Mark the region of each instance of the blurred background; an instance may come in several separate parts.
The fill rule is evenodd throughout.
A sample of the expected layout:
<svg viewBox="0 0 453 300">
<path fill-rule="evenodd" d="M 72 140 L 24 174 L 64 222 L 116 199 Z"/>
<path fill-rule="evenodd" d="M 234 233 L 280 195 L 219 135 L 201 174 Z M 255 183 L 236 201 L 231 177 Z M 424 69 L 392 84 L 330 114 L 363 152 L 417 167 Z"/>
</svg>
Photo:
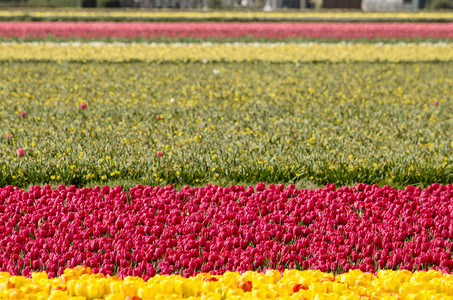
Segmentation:
<svg viewBox="0 0 453 300">
<path fill-rule="evenodd" d="M 209 8 L 212 9 L 238 9 L 243 8 L 265 10 L 290 9 L 354 9 L 366 11 L 417 11 L 423 9 L 453 9 L 453 0 L 0 0 L 0 7 L 6 8 L 11 7 L 82 7 L 93 8 L 98 7 L 111 8 L 115 7 L 134 8 L 156 8 L 185 9 Z"/>
</svg>

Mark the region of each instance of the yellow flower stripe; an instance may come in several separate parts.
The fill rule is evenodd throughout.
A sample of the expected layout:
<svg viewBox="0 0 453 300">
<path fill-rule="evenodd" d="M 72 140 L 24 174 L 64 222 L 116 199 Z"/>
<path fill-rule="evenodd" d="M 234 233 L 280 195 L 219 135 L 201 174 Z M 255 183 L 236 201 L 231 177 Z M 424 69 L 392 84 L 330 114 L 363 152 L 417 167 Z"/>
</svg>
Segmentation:
<svg viewBox="0 0 453 300">
<path fill-rule="evenodd" d="M 73 43 L 60 44 L 42 42 L 44 43 L 6 43 L 0 44 L 0 60 L 49 60 L 53 61 L 82 60 L 108 61 L 117 62 L 133 60 L 148 61 L 223 61 L 230 62 L 247 61 L 294 62 L 329 61 L 333 62 L 346 61 L 387 61 L 391 62 L 410 61 L 430 61 L 435 60 L 444 61 L 453 60 L 453 44 L 314 44 L 166 44 L 143 44 Z"/>
<path fill-rule="evenodd" d="M 116 62 L 132 60 L 148 61 L 225 61 L 229 62 L 246 61 L 291 62 L 329 61 L 333 62 L 346 61 L 387 61 L 391 62 L 410 61 L 430 61 L 434 60 L 443 61 L 453 60 L 453 44 L 315 44 L 181 44 L 143 44 L 73 43 L 60 44 L 42 42 L 44 43 L 0 43 L 0 60 L 49 60 L 53 61 L 80 60 L 111 61 Z"/>
<path fill-rule="evenodd" d="M 360 299 L 453 299 L 453 275 L 447 274 L 432 270 L 419 272 L 382 270 L 376 275 L 355 270 L 335 277 L 333 274 L 310 270 L 306 271 L 286 270 L 282 276 L 276 270 L 268 270 L 265 274 L 249 271 L 242 274 L 235 272 L 227 272 L 223 275 L 200 274 L 190 278 L 184 278 L 178 275 L 157 275 L 145 282 L 140 277 L 127 277 L 123 280 L 115 276 L 111 277 L 100 274 L 92 274 L 91 269 L 82 267 L 65 270 L 64 274 L 58 278 L 49 279 L 46 273 L 33 273 L 31 278 L 19 276 L 11 276 L 7 273 L 0 273 L 0 299 L 133 299 L 137 297 L 144 299 L 179 299 L 183 298 L 200 299 Z"/>
<path fill-rule="evenodd" d="M 25 16 L 41 18 L 64 17 L 73 18 L 73 17 L 88 18 L 159 18 L 169 19 L 173 18 L 178 19 L 182 18 L 195 19 L 217 18 L 226 19 L 302 19 L 378 19 L 399 19 L 403 20 L 416 19 L 453 19 L 453 12 L 420 12 L 416 13 L 402 12 L 385 12 L 373 13 L 351 12 L 227 12 L 212 11 L 208 12 L 191 11 L 181 12 L 155 11 L 131 10 L 89 10 L 63 9 L 61 10 L 0 10 L 0 17 L 18 17 Z"/>
</svg>

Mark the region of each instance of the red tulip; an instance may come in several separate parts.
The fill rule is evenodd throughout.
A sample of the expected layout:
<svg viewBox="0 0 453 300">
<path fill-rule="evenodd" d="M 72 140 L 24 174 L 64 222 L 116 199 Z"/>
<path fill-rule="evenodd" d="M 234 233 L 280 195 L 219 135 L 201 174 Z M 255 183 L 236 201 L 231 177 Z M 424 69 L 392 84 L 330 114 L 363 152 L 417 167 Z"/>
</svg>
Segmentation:
<svg viewBox="0 0 453 300">
<path fill-rule="evenodd" d="M 184 188 L 177 192 L 172 185 L 163 187 L 136 186 L 125 192 L 119 187 L 105 187 L 82 188 L 60 185 L 55 191 L 48 185 L 42 187 L 32 187 L 27 191 L 8 186 L 0 189 L 0 248 L 11 255 L 0 257 L 0 271 L 8 270 L 25 274 L 44 269 L 52 276 L 60 275 L 66 267 L 74 267 L 80 264 L 91 266 L 93 271 L 124 276 L 139 274 L 146 279 L 158 272 L 164 274 L 177 273 L 189 276 L 201 271 L 221 274 L 226 271 L 266 270 L 269 266 L 281 270 L 286 267 L 312 268 L 327 271 L 356 268 L 369 272 L 381 268 L 405 269 L 435 267 L 444 270 L 451 270 L 450 252 L 453 243 L 447 239 L 452 228 L 448 206 L 453 196 L 453 185 L 434 184 L 425 189 L 408 187 L 398 191 L 387 186 L 382 188 L 360 184 L 353 188 L 328 186 L 324 189 L 310 190 L 297 190 L 292 186 L 285 189 L 282 185 L 269 185 L 268 189 L 261 183 L 255 187 L 231 186 L 227 188 L 209 185 L 201 188 Z"/>
<path fill-rule="evenodd" d="M 26 152 L 23 148 L 18 148 L 17 151 L 16 150 L 18 156 L 21 157 L 25 156 Z"/>
</svg>

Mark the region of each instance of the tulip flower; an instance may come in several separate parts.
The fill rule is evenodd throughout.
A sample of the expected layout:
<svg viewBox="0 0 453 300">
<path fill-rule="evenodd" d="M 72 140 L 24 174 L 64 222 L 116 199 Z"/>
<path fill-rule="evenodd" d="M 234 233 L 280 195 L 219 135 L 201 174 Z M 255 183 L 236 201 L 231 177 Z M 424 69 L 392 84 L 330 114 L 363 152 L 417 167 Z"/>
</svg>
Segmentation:
<svg viewBox="0 0 453 300">
<path fill-rule="evenodd" d="M 410 38 L 453 38 L 453 26 L 452 22 L 430 23 L 418 22 L 414 23 L 396 22 L 389 23 L 383 22 L 361 22 L 359 27 L 355 23 L 339 22 L 231 22 L 153 22 L 148 23 L 136 22 L 123 23 L 119 22 L 60 22 L 56 24 L 52 22 L 0 22 L 0 36 L 6 38 L 16 37 L 25 38 L 47 38 L 49 34 L 55 37 L 103 38 L 147 38 L 151 39 L 160 37 L 181 38 L 193 37 L 204 38 L 229 38 L 246 37 L 279 39 L 290 38 L 318 38 L 325 39 L 329 38 L 342 39 L 387 39 Z"/>
<path fill-rule="evenodd" d="M 44 270 L 49 277 L 61 276 L 66 269 L 82 264 L 91 268 L 93 272 L 124 277 L 133 275 L 148 278 L 157 274 L 181 274 L 186 278 L 203 271 L 221 275 L 227 271 L 267 271 L 270 267 L 283 272 L 286 268 L 311 269 L 337 273 L 356 269 L 372 273 L 385 268 L 405 270 L 426 270 L 432 268 L 451 273 L 453 266 L 449 249 L 453 249 L 451 218 L 448 208 L 453 197 L 453 185 L 434 184 L 426 188 L 412 187 L 396 190 L 388 186 L 381 187 L 358 184 L 354 187 L 336 187 L 330 184 L 323 189 L 297 190 L 293 185 L 286 188 L 281 185 L 259 183 L 254 187 L 235 186 L 223 187 L 209 185 L 199 188 L 185 187 L 177 191 L 173 186 L 157 187 L 138 185 L 125 192 L 121 187 L 100 186 L 81 188 L 61 185 L 53 191 L 50 186 L 32 186 L 27 191 L 11 186 L 0 187 L 0 248 L 7 256 L 0 256 L 0 271 L 28 275 Z M 243 292 L 254 292 L 256 285 L 248 286 L 248 279 L 240 283 Z M 305 288 L 295 287 L 299 292 Z"/>
<path fill-rule="evenodd" d="M 26 152 L 23 148 L 18 148 L 17 151 L 16 150 L 18 156 L 21 157 L 25 156 Z"/>
</svg>

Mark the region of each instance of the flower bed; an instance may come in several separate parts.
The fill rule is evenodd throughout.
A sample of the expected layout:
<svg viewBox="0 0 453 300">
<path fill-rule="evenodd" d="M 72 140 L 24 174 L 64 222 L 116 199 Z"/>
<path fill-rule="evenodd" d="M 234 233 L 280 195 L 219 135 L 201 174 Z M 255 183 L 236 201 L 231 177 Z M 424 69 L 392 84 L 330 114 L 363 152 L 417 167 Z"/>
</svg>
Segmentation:
<svg viewBox="0 0 453 300">
<path fill-rule="evenodd" d="M 411 53 L 423 61 L 418 63 L 271 63 L 265 62 L 215 63 L 172 61 L 172 54 L 181 56 L 195 54 L 196 47 L 159 45 L 155 47 L 88 46 L 92 56 L 121 59 L 121 55 L 135 55 L 131 50 L 149 49 L 149 55 L 162 55 L 169 63 L 107 63 L 100 61 L 84 62 L 76 44 L 71 49 L 75 52 L 63 53 L 69 48 L 53 46 L 48 48 L 30 44 L 26 52 L 22 46 L 0 47 L 0 56 L 10 54 L 14 57 L 46 57 L 57 61 L 1 61 L 0 114 L 0 186 L 11 185 L 25 187 L 46 183 L 84 186 L 103 185 L 132 187 L 137 184 L 191 186 L 215 183 L 224 186 L 234 183 L 293 183 L 298 186 L 321 187 L 332 181 L 339 186 L 367 182 L 403 188 L 408 185 L 429 185 L 433 183 L 451 183 L 453 159 L 452 112 L 453 62 L 422 62 L 432 54 L 453 55 L 453 45 L 417 47 L 338 45 L 307 46 L 306 54 L 336 61 L 346 52 L 351 59 L 369 59 L 358 50 L 368 49 L 371 57 L 373 48 L 394 57 L 407 58 L 405 49 L 412 49 Z M 255 46 L 215 46 L 217 58 L 244 59 L 235 49 L 245 49 L 255 56 L 260 48 Z M 273 48 L 288 50 L 286 57 L 278 56 L 267 45 L 268 60 L 287 59 L 294 54 L 292 46 Z M 58 61 L 62 57 L 81 59 L 74 62 Z M 59 49 L 61 55 L 52 57 L 52 47 Z"/>
<path fill-rule="evenodd" d="M 453 38 L 453 23 L 419 23 L 415 24 L 405 23 L 363 23 L 359 26 L 354 23 L 290 23 L 286 22 L 276 23 L 215 23 L 211 22 L 197 23 L 192 22 L 178 23 L 142 23 L 132 22 L 128 23 L 106 22 L 89 22 L 85 23 L 75 22 L 0 22 L 0 37 L 40 38 L 55 37 L 75 37 L 88 39 L 105 38 L 145 38 L 152 39 L 164 37 L 173 38 L 214 38 L 218 39 L 246 37 L 261 38 L 277 40 L 288 38 L 347 39 L 378 39 L 425 38 Z"/>
<path fill-rule="evenodd" d="M 449 22 L 453 20 L 453 15 L 450 11 L 444 12 L 381 12 L 373 13 L 332 11 L 316 12 L 312 11 L 294 12 L 233 11 L 164 11 L 130 10 L 89 10 L 67 9 L 51 9 L 47 10 L 39 9 L 19 9 L 15 10 L 0 10 L 0 20 L 24 20 L 41 21 L 45 20 L 60 21 L 161 21 L 169 22 L 182 21 L 218 21 L 222 22 L 229 21 L 238 21 L 242 22 L 261 21 L 273 22 L 290 21 L 295 21 L 299 22 L 304 21 L 341 21 L 345 22 L 352 21 L 358 22 L 363 21 L 384 22 L 388 21 L 405 22 Z"/>
<path fill-rule="evenodd" d="M 34 60 L 57 61 L 100 61 L 123 62 L 132 61 L 155 62 L 186 62 L 191 61 L 206 62 L 314 62 L 318 61 L 335 62 L 414 62 L 453 61 L 453 43 L 397 44 L 343 44 L 315 43 L 295 44 L 279 43 L 275 44 L 261 43 L 231 43 L 223 44 L 209 43 L 157 44 L 117 43 L 104 43 L 100 42 L 88 43 L 54 43 L 42 42 L 14 43 L 0 43 L 0 60 Z"/>
<path fill-rule="evenodd" d="M 453 276 L 431 270 L 427 272 L 391 271 L 381 271 L 376 275 L 369 273 L 363 273 L 359 270 L 352 271 L 335 277 L 330 273 L 323 273 L 319 271 L 306 271 L 286 270 L 283 274 L 274 270 L 269 270 L 264 273 L 248 272 L 241 274 L 234 272 L 228 272 L 222 275 L 213 275 L 206 273 L 188 278 L 184 278 L 178 275 L 168 276 L 155 276 L 147 281 L 137 277 L 128 277 L 122 280 L 115 276 L 111 277 L 100 274 L 93 274 L 91 268 L 77 267 L 73 269 L 68 269 L 57 279 L 49 279 L 46 273 L 33 273 L 31 279 L 18 276 L 11 276 L 6 273 L 0 274 L 0 299 L 23 299 L 27 297 L 31 299 L 93 299 L 97 298 L 110 299 L 168 299 L 181 298 L 204 299 L 208 298 L 223 299 L 340 299 L 340 297 L 355 298 L 369 298 L 402 297 L 410 299 L 453 296 Z"/>
<path fill-rule="evenodd" d="M 63 274 L 65 269 L 81 265 L 91 267 L 94 272 L 108 275 L 152 277 L 156 274 L 180 274 L 187 277 L 203 271 L 221 275 L 227 271 L 263 271 L 270 268 L 282 271 L 286 268 L 311 269 L 340 273 L 354 269 L 370 272 L 386 269 L 425 270 L 431 267 L 449 273 L 453 268 L 451 254 L 453 234 L 450 205 L 453 195 L 453 185 L 432 185 L 426 189 L 408 187 L 404 190 L 360 184 L 352 188 L 329 185 L 325 189 L 297 190 L 294 186 L 270 185 L 267 190 L 262 182 L 255 187 L 233 186 L 225 188 L 211 185 L 201 188 L 184 188 L 178 192 L 171 186 L 164 187 L 136 186 L 127 193 L 119 187 L 77 188 L 61 186 L 56 191 L 47 186 L 35 186 L 26 191 L 9 186 L 0 190 L 0 271 L 28 276 L 35 271 L 46 271 L 50 278 Z"/>
</svg>

